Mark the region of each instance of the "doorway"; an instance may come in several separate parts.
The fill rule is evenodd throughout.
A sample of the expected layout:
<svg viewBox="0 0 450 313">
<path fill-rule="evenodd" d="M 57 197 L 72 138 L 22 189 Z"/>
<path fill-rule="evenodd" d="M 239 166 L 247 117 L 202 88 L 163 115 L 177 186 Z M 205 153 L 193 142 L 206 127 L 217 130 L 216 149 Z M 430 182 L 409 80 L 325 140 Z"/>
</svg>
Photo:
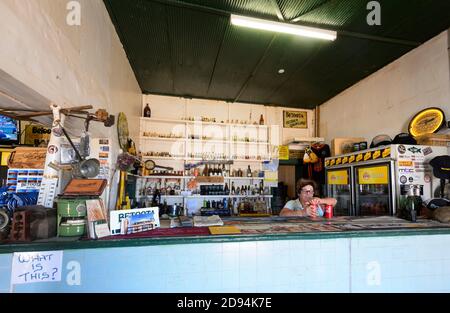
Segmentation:
<svg viewBox="0 0 450 313">
<path fill-rule="evenodd" d="M 287 187 L 287 196 L 290 200 L 296 197 L 296 193 L 295 189 L 296 183 L 296 165 L 280 165 L 279 168 L 278 176 L 279 182 L 283 182 Z"/>
</svg>

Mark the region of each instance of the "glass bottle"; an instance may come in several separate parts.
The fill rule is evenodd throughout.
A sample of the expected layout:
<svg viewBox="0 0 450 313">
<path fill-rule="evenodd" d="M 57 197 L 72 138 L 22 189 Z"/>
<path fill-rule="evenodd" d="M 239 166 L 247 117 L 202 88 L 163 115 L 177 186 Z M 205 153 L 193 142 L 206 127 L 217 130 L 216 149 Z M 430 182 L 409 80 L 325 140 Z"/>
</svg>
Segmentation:
<svg viewBox="0 0 450 313">
<path fill-rule="evenodd" d="M 148 103 L 147 103 L 145 108 L 144 109 L 143 116 L 146 117 L 150 118 L 151 116 L 151 110 Z"/>
<path fill-rule="evenodd" d="M 263 114 L 261 114 L 259 122 L 260 125 L 264 125 L 264 121 Z"/>
</svg>

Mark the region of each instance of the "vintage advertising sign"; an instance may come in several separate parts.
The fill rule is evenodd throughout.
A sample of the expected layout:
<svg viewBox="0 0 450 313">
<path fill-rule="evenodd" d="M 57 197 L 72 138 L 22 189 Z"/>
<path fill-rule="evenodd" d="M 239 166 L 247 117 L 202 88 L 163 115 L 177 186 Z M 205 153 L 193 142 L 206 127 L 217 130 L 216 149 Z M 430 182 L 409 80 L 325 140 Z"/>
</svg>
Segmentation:
<svg viewBox="0 0 450 313">
<path fill-rule="evenodd" d="M 25 135 L 24 144 L 29 145 L 39 146 L 42 145 L 47 145 L 50 139 L 51 129 L 46 127 L 34 125 L 27 125 L 25 128 Z"/>
<path fill-rule="evenodd" d="M 286 128 L 304 128 L 306 129 L 308 127 L 307 122 L 307 112 L 305 111 L 283 111 L 283 127 Z"/>
<path fill-rule="evenodd" d="M 357 169 L 358 175 L 358 180 L 359 184 L 363 185 L 370 184 L 388 184 L 389 180 L 388 173 L 388 166 L 377 166 L 375 167 L 371 167 L 359 168 Z"/>
<path fill-rule="evenodd" d="M 348 171 L 346 170 L 341 170 L 337 171 L 329 171 L 327 174 L 328 185 L 348 185 L 349 183 Z"/>
<path fill-rule="evenodd" d="M 151 207 L 149 208 L 143 208 L 127 210 L 118 210 L 110 211 L 110 227 L 111 235 L 128 234 L 149 230 L 160 227 L 159 214 L 159 207 Z"/>
</svg>

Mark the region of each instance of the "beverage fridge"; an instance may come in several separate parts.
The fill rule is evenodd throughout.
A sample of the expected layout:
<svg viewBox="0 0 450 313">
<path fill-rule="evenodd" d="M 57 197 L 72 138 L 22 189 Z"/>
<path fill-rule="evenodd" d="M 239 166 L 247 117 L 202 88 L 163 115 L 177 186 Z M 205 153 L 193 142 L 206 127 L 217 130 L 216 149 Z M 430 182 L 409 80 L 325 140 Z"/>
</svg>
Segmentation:
<svg viewBox="0 0 450 313">
<path fill-rule="evenodd" d="M 420 195 L 423 201 L 433 197 L 435 192 L 439 185 L 439 180 L 433 176 L 429 161 L 436 156 L 448 154 L 447 147 L 410 145 L 391 145 L 328 158 L 325 160 L 326 174 L 326 186 L 327 196 L 337 199 L 337 204 L 334 210 L 334 216 L 368 216 L 395 215 L 404 206 L 409 190 L 414 187 L 420 190 Z"/>
</svg>

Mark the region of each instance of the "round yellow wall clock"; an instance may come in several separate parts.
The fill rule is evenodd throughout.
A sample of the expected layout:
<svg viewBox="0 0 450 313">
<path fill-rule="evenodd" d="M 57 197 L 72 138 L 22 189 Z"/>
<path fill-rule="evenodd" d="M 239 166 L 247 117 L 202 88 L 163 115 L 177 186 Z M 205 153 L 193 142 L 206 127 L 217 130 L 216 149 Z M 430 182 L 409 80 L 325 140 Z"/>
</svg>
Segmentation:
<svg viewBox="0 0 450 313">
<path fill-rule="evenodd" d="M 437 132 L 445 123 L 445 117 L 444 113 L 441 109 L 432 107 L 434 108 L 428 108 L 421 111 L 414 116 L 410 122 L 408 128 L 409 134 L 416 137 Z"/>
</svg>

